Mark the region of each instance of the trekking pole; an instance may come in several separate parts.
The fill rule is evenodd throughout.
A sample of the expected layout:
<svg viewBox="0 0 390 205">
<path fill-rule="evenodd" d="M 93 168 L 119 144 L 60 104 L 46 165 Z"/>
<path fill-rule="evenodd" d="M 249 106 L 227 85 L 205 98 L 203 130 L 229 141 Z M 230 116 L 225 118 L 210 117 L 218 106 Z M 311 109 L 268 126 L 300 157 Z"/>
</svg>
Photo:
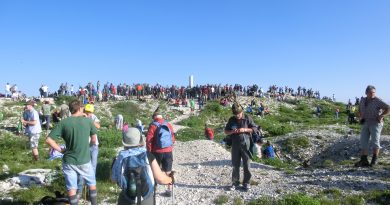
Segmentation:
<svg viewBox="0 0 390 205">
<path fill-rule="evenodd" d="M 172 179 L 172 197 L 171 195 L 172 199 L 172 205 L 176 204 L 175 203 L 174 196 L 174 186 L 175 182 L 174 175 L 175 171 L 171 171 L 170 175 L 169 175 Z"/>
<path fill-rule="evenodd" d="M 175 205 L 174 196 L 174 184 L 172 184 L 172 205 Z"/>
<path fill-rule="evenodd" d="M 83 185 L 84 195 L 84 203 L 88 202 L 87 201 L 87 188 L 85 184 Z"/>
</svg>

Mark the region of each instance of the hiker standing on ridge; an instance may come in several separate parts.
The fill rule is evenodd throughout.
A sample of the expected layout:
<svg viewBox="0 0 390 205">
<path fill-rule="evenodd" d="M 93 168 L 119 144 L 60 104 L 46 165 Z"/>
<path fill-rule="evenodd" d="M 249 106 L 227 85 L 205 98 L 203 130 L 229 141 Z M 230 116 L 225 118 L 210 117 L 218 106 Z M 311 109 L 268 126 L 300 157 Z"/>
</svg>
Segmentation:
<svg viewBox="0 0 390 205">
<path fill-rule="evenodd" d="M 8 82 L 5 86 L 5 98 L 7 98 L 11 96 L 11 92 L 10 91 L 11 86 Z"/>
<path fill-rule="evenodd" d="M 71 111 L 72 116 L 62 120 L 50 133 L 46 139 L 46 143 L 51 147 L 57 151 L 64 154 L 63 159 L 62 168 L 65 179 L 66 186 L 70 203 L 72 205 L 78 204 L 78 199 L 76 193 L 78 186 L 78 177 L 84 178 L 83 179 L 89 187 L 89 196 L 92 205 L 97 205 L 96 179 L 94 170 L 91 163 L 91 154 L 89 149 L 90 145 L 96 144 L 96 138 L 97 130 L 91 119 L 85 117 L 83 110 L 84 108 L 82 103 L 78 100 L 74 100 L 69 103 L 70 113 Z M 66 149 L 62 149 L 53 139 L 59 139 L 60 137 L 64 139 L 66 145 Z"/>
<path fill-rule="evenodd" d="M 232 108 L 233 116 L 229 119 L 224 131 L 226 135 L 230 135 L 232 142 L 231 154 L 232 160 L 233 171 L 232 172 L 232 186 L 229 190 L 235 190 L 239 188 L 240 182 L 240 170 L 241 158 L 243 162 L 244 175 L 243 182 L 243 189 L 247 192 L 250 188 L 250 180 L 251 176 L 250 167 L 250 157 L 249 150 L 251 133 L 257 130 L 257 126 L 256 126 L 251 118 L 243 113 L 243 108 L 238 102 L 234 102 Z"/>
<path fill-rule="evenodd" d="M 30 146 L 32 150 L 33 159 L 36 161 L 39 159 L 38 146 L 40 135 L 42 131 L 38 112 L 34 109 L 35 102 L 31 100 L 26 103 L 25 111 L 21 120 L 21 121 L 23 125 L 26 129 L 25 130 L 29 137 L 30 142 Z"/>
<path fill-rule="evenodd" d="M 383 127 L 383 120 L 385 116 L 390 114 L 390 106 L 382 100 L 376 96 L 376 89 L 373 85 L 368 85 L 366 89 L 365 93 L 367 97 L 361 98 L 359 106 L 359 115 L 361 127 L 360 145 L 361 151 L 361 160 L 354 165 L 357 167 L 365 167 L 372 166 L 376 165 L 379 152 L 380 148 L 380 137 L 381 131 Z M 373 154 L 372 159 L 370 164 L 367 158 L 368 157 L 369 143 L 371 137 L 371 143 L 373 146 Z"/>
<path fill-rule="evenodd" d="M 163 119 L 162 115 L 158 107 L 155 111 L 152 117 L 154 121 L 150 124 L 146 138 L 146 142 L 147 150 L 152 153 L 155 157 L 159 165 L 165 173 L 169 176 L 172 170 L 173 159 L 173 155 L 172 153 L 173 149 L 173 145 L 175 141 L 174 134 L 174 130 L 171 124 L 167 122 Z M 169 185 L 165 195 L 169 197 L 172 195 L 171 185 Z"/>
</svg>

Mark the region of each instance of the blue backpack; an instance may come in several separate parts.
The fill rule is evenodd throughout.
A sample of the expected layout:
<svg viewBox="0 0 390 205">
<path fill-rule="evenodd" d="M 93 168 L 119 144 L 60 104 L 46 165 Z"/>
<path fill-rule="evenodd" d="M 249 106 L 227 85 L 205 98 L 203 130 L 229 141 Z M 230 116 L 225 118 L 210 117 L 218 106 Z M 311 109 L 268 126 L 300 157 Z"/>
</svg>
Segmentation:
<svg viewBox="0 0 390 205">
<path fill-rule="evenodd" d="M 273 158 L 271 159 L 275 158 L 275 152 L 272 146 L 267 146 L 265 150 L 264 151 L 264 155 L 268 158 Z"/>
<path fill-rule="evenodd" d="M 125 197 L 130 204 L 141 204 L 142 200 L 148 198 L 152 196 L 154 192 L 154 180 L 152 171 L 150 167 L 149 161 L 147 155 L 146 148 L 140 147 L 126 150 L 122 150 L 119 154 L 112 168 L 112 179 L 116 181 L 118 185 L 125 193 Z"/>
<path fill-rule="evenodd" d="M 169 147 L 173 145 L 172 136 L 171 130 L 169 129 L 168 124 L 168 123 L 164 121 L 162 124 L 161 124 L 157 122 L 153 122 L 154 125 L 158 127 L 157 128 L 155 132 L 155 145 L 159 148 L 165 148 Z"/>
</svg>

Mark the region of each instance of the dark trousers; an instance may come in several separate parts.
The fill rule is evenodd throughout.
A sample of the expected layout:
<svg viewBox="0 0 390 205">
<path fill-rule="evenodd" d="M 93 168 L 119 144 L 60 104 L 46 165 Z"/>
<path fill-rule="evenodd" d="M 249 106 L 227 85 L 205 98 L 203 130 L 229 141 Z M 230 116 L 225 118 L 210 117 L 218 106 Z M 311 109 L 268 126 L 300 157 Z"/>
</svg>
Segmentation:
<svg viewBox="0 0 390 205">
<path fill-rule="evenodd" d="M 50 115 L 46 115 L 44 116 L 46 123 L 46 130 L 49 130 L 50 128 Z"/>
<path fill-rule="evenodd" d="M 239 184 L 240 174 L 240 170 L 241 158 L 243 162 L 244 177 L 243 182 L 243 184 L 249 184 L 251 178 L 250 165 L 250 160 L 248 152 L 247 152 L 245 147 L 239 146 L 233 146 L 231 150 L 232 164 L 233 169 L 232 176 L 232 180 L 233 184 L 237 185 Z"/>
</svg>

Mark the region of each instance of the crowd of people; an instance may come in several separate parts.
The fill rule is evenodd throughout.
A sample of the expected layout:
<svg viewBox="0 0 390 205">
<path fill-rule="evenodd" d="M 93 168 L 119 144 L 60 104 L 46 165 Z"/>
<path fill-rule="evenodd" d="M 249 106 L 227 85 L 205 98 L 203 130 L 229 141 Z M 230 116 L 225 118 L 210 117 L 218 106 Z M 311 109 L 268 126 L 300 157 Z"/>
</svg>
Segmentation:
<svg viewBox="0 0 390 205">
<path fill-rule="evenodd" d="M 232 85 L 226 84 L 215 84 L 197 85 L 193 87 L 173 85 L 169 86 L 164 86 L 159 84 L 153 85 L 146 83 L 135 83 L 131 84 L 125 83 L 121 83 L 117 85 L 107 82 L 104 84 L 97 80 L 96 84 L 90 82 L 86 85 L 76 87 L 72 84 L 62 82 L 57 90 L 51 91 L 46 84 L 42 84 L 39 88 L 39 96 L 44 98 L 49 97 L 56 97 L 64 95 L 73 96 L 80 96 L 83 100 L 100 101 L 117 100 L 116 96 L 120 96 L 124 99 L 135 97 L 139 99 L 145 96 L 149 95 L 159 99 L 185 99 L 201 99 L 205 102 L 209 100 L 213 100 L 230 95 L 234 93 L 240 96 L 274 97 L 278 99 L 283 100 L 286 95 L 300 96 L 320 99 L 320 92 L 300 86 L 295 90 L 287 86 L 280 86 L 272 85 L 266 90 L 256 84 L 244 86 L 239 84 Z M 11 85 L 8 82 L 5 87 L 5 97 L 10 97 L 15 93 L 19 93 L 18 89 L 16 84 Z M 326 99 L 332 99 L 328 97 L 322 97 Z M 333 95 L 333 100 L 335 100 Z"/>
<path fill-rule="evenodd" d="M 79 100 L 73 100 L 69 104 L 63 103 L 58 110 L 58 118 L 51 120 L 50 115 L 51 107 L 49 101 L 45 101 L 39 113 L 35 108 L 37 104 L 33 101 L 28 101 L 25 105 L 25 109 L 21 122 L 30 141 L 30 145 L 33 161 L 39 161 L 38 145 L 42 129 L 41 124 L 45 124 L 47 132 L 46 143 L 54 150 L 62 154 L 63 163 L 62 167 L 65 179 L 70 204 L 78 204 L 84 182 L 88 187 L 88 193 L 91 204 L 97 204 L 96 169 L 98 163 L 99 143 L 96 131 L 100 128 L 100 121 L 94 113 L 94 100 L 86 104 Z M 150 124 L 144 137 L 144 127 L 140 121 L 129 124 L 123 121 L 123 116 L 119 115 L 115 118 L 116 128 L 122 131 L 122 143 L 124 147 L 115 158 L 112 168 L 112 179 L 123 189 L 118 197 L 118 204 L 128 204 L 142 201 L 149 204 L 155 204 L 154 190 L 155 182 L 166 185 L 165 196 L 171 196 L 174 182 L 173 161 L 173 149 L 175 142 L 175 134 L 172 126 L 163 116 L 158 107 L 153 113 Z M 260 126 L 255 124 L 249 113 L 253 112 L 249 106 L 256 106 L 256 100 L 252 100 L 246 110 L 236 99 L 237 94 L 233 91 L 240 91 L 241 87 L 237 86 L 232 87 L 233 97 L 223 97 L 230 92 L 220 95 L 208 95 L 208 86 L 206 86 L 206 92 L 201 89 L 199 94 L 206 101 L 218 96 L 222 99 L 230 100 L 228 104 L 232 103 L 232 117 L 227 121 L 224 131 L 228 138 L 231 149 L 232 174 L 230 190 L 249 190 L 251 176 L 250 164 L 254 156 L 272 158 L 280 156 L 269 141 L 264 143 Z M 376 90 L 374 86 L 367 86 L 366 97 L 356 100 L 355 104 L 348 104 L 351 113 L 356 113 L 353 107 L 357 108 L 357 117 L 362 127 L 360 137 L 361 159 L 354 165 L 358 167 L 375 166 L 378 162 L 380 147 L 380 134 L 383 127 L 383 118 L 390 114 L 390 106 L 376 96 Z M 214 140 L 214 131 L 205 123 L 204 131 L 205 139 Z M 369 163 L 368 159 L 368 151 L 370 147 L 370 140 L 373 147 L 373 154 Z M 305 95 L 313 95 L 308 90 L 298 89 L 298 93 Z M 265 109 L 261 102 L 258 106 L 260 115 L 264 115 Z M 240 167 L 242 163 L 243 169 L 243 176 L 242 187 L 240 180 Z M 61 137 L 64 141 L 66 146 L 61 146 L 56 142 Z M 177 92 L 178 96 L 186 98 L 187 92 Z M 58 124 L 50 132 L 52 120 Z M 269 89 L 273 94 L 278 90 L 275 86 Z M 255 97 L 257 89 L 250 89 Z M 290 92 L 294 91 L 285 87 L 284 91 Z M 146 93 L 139 92 L 140 97 Z M 161 96 L 167 95 L 162 91 Z M 319 107 L 316 112 L 321 112 Z M 47 95 L 45 89 L 43 95 Z M 134 169 L 141 166 L 141 169 Z M 155 97 L 159 97 L 159 93 Z"/>
</svg>

